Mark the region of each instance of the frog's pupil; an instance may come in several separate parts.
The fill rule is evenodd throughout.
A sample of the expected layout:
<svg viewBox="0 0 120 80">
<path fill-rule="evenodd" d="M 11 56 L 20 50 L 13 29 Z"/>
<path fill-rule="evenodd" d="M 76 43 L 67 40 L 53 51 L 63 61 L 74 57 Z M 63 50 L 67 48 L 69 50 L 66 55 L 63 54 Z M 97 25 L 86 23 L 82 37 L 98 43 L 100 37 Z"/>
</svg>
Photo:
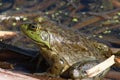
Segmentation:
<svg viewBox="0 0 120 80">
<path fill-rule="evenodd" d="M 29 24 L 29 29 L 32 30 L 36 30 L 37 27 L 35 25 L 31 24 Z"/>
<path fill-rule="evenodd" d="M 35 26 L 30 26 L 33 28 L 35 28 Z"/>
<path fill-rule="evenodd" d="M 36 28 L 34 25 L 30 24 L 31 29 L 32 28 Z"/>
</svg>

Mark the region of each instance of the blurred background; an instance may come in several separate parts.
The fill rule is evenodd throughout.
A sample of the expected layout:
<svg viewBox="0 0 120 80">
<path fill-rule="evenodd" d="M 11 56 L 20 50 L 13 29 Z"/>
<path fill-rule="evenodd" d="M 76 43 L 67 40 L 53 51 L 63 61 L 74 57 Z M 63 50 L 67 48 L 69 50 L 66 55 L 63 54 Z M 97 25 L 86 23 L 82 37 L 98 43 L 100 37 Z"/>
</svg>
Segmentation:
<svg viewBox="0 0 120 80">
<path fill-rule="evenodd" d="M 112 48 L 115 51 L 120 49 L 120 0 L 0 0 L 0 31 L 11 31 L 15 34 L 10 36 L 9 33 L 3 37 L 0 37 L 0 39 L 2 42 L 0 46 L 0 53 L 1 51 L 0 57 L 1 55 L 0 60 L 3 61 L 9 61 L 10 63 L 14 63 L 17 64 L 15 61 L 18 59 L 19 63 L 20 63 L 20 60 L 18 58 L 18 54 L 13 56 L 13 52 L 23 54 L 28 56 L 31 58 L 24 58 L 26 61 L 26 59 L 30 61 L 32 56 L 32 59 L 38 55 L 38 48 L 30 41 L 20 32 L 20 25 L 26 21 L 29 20 L 31 20 L 37 17 L 42 13 L 43 14 L 55 22 L 60 26 L 68 27 L 76 30 L 83 33 L 89 38 L 96 40 L 105 44 Z M 22 70 L 22 69 L 27 72 L 29 72 L 29 70 L 26 71 L 26 68 L 24 69 L 20 67 L 19 66 L 21 66 L 21 64 L 20 64 L 16 65 L 18 66 L 17 70 Z M 12 51 L 12 56 L 8 55 L 9 50 Z M 14 57 L 15 60 L 11 61 L 10 62 L 11 56 L 13 60 L 13 57 Z M 23 58 L 23 56 L 19 56 L 21 58 Z M 24 63 L 24 66 L 26 66 L 26 63 Z M 28 54 L 26 53 L 30 53 L 30 55 Z M 34 51 L 33 52 L 33 53 L 30 52 Z M 28 65 L 27 69 L 29 67 Z M 35 67 L 31 68 L 34 69 L 34 68 Z M 21 62 L 23 65 L 22 61 Z"/>
</svg>

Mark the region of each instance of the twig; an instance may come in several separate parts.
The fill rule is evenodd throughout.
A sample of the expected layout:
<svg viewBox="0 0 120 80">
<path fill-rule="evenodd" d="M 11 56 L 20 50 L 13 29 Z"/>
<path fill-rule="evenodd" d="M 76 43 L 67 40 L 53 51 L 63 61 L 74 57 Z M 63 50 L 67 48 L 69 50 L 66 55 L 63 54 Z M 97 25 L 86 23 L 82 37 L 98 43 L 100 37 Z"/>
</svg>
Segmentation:
<svg viewBox="0 0 120 80">
<path fill-rule="evenodd" d="M 90 17 L 90 18 L 80 23 L 78 23 L 72 27 L 76 28 L 74 29 L 78 29 L 83 28 L 83 27 L 94 23 L 104 19 L 105 18 L 103 18 L 99 16 L 93 16 L 95 17 Z M 120 11 L 120 8 L 119 8 L 115 10 L 113 10 L 108 12 L 102 13 L 101 14 L 105 15 L 112 16 Z"/>
<path fill-rule="evenodd" d="M 111 0 L 112 4 L 117 8 L 120 8 L 120 1 L 118 0 Z"/>
<path fill-rule="evenodd" d="M 96 31 L 93 31 L 94 34 L 98 34 L 103 32 L 107 30 L 115 29 L 116 28 L 120 28 L 120 24 L 118 24 L 116 25 L 107 27 L 107 28 L 104 27 Z"/>
<path fill-rule="evenodd" d="M 120 39 L 118 39 L 114 36 L 104 36 L 102 39 L 111 43 L 113 43 L 119 45 L 120 45 Z"/>
<path fill-rule="evenodd" d="M 115 56 L 113 55 L 104 61 L 93 67 L 87 70 L 86 69 L 86 73 L 87 73 L 89 77 L 93 77 L 102 72 L 114 64 L 115 64 L 115 60 L 114 62 Z M 104 66 L 103 67 L 103 65 L 104 65 Z"/>
<path fill-rule="evenodd" d="M 4 70 L 0 68 L 0 80 L 40 80 L 29 76 L 28 76 L 17 73 L 14 73 L 10 71 L 6 70 Z"/>
<path fill-rule="evenodd" d="M 120 80 L 120 72 L 111 71 L 107 74 L 106 78 L 110 78 L 108 79 L 112 78 L 110 79 Z"/>
<path fill-rule="evenodd" d="M 118 53 L 116 52 L 120 51 L 120 48 L 109 48 L 111 49 L 113 53 Z"/>
<path fill-rule="evenodd" d="M 17 35 L 17 33 L 10 31 L 0 31 L 0 39 L 8 39 Z"/>
</svg>

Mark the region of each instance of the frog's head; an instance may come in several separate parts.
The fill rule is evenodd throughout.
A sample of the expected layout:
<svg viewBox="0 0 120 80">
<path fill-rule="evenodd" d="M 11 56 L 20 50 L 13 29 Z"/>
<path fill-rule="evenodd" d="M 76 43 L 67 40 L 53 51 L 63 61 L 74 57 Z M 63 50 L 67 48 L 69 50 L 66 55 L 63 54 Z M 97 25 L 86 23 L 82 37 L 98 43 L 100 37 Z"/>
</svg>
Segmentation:
<svg viewBox="0 0 120 80">
<path fill-rule="evenodd" d="M 49 32 L 41 28 L 41 25 L 37 23 L 29 22 L 28 24 L 27 22 L 21 26 L 21 29 L 24 34 L 31 39 L 37 44 L 40 46 L 45 47 L 51 48 L 50 47 L 50 37 Z"/>
</svg>

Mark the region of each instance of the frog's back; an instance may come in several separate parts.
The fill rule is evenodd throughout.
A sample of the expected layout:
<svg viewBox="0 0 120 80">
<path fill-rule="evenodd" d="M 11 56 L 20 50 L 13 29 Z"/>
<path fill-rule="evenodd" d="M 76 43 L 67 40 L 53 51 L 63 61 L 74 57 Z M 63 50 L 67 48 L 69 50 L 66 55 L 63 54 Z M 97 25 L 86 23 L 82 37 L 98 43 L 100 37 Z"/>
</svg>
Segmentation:
<svg viewBox="0 0 120 80">
<path fill-rule="evenodd" d="M 95 45 L 96 43 L 97 45 L 97 43 L 88 39 L 84 36 L 84 34 L 75 31 L 67 28 L 61 27 L 59 27 L 55 24 L 51 22 L 51 23 L 48 21 L 43 24 L 47 26 L 45 29 L 47 29 L 49 32 L 51 37 L 50 39 L 50 43 L 53 50 L 54 51 L 62 57 L 64 57 L 65 60 L 71 65 L 77 62 L 88 59 L 88 60 L 91 59 L 102 59 L 100 60 L 104 59 L 104 56 L 100 55 L 102 54 Z"/>
<path fill-rule="evenodd" d="M 90 41 L 85 38 L 82 36 L 76 35 L 76 33 L 73 37 L 71 32 L 71 35 L 69 35 L 68 32 L 66 35 L 67 37 L 68 38 L 64 38 L 61 42 L 60 44 L 59 42 L 57 46 L 55 43 L 54 48 L 58 50 L 55 50 L 59 52 L 57 53 L 66 59 L 64 60 L 67 60 L 68 64 L 69 62 L 71 66 L 73 64 L 75 63 L 83 60 L 87 60 L 88 58 L 88 60 L 93 59 L 101 59 L 103 60 L 104 58 L 102 54 L 102 52 L 100 52 L 94 44 L 96 44 L 96 42 Z M 65 35 L 63 36 L 65 37 Z"/>
<path fill-rule="evenodd" d="M 69 28 L 63 27 L 61 27 L 57 26 L 57 24 L 53 22 L 48 19 L 44 19 L 46 20 L 44 22 L 40 22 L 40 24 L 38 23 L 39 25 L 37 26 L 41 26 L 42 30 L 44 30 L 48 32 L 50 36 L 50 41 L 49 41 L 51 49 L 52 50 L 51 53 L 53 52 L 62 57 L 71 65 L 77 62 L 88 59 L 88 60 L 91 59 L 99 59 L 103 60 L 104 58 L 104 56 L 100 55 L 103 53 L 96 47 L 98 46 L 95 46 L 97 43 L 88 39 L 84 36 L 85 35 L 81 33 L 73 30 Z"/>
</svg>

